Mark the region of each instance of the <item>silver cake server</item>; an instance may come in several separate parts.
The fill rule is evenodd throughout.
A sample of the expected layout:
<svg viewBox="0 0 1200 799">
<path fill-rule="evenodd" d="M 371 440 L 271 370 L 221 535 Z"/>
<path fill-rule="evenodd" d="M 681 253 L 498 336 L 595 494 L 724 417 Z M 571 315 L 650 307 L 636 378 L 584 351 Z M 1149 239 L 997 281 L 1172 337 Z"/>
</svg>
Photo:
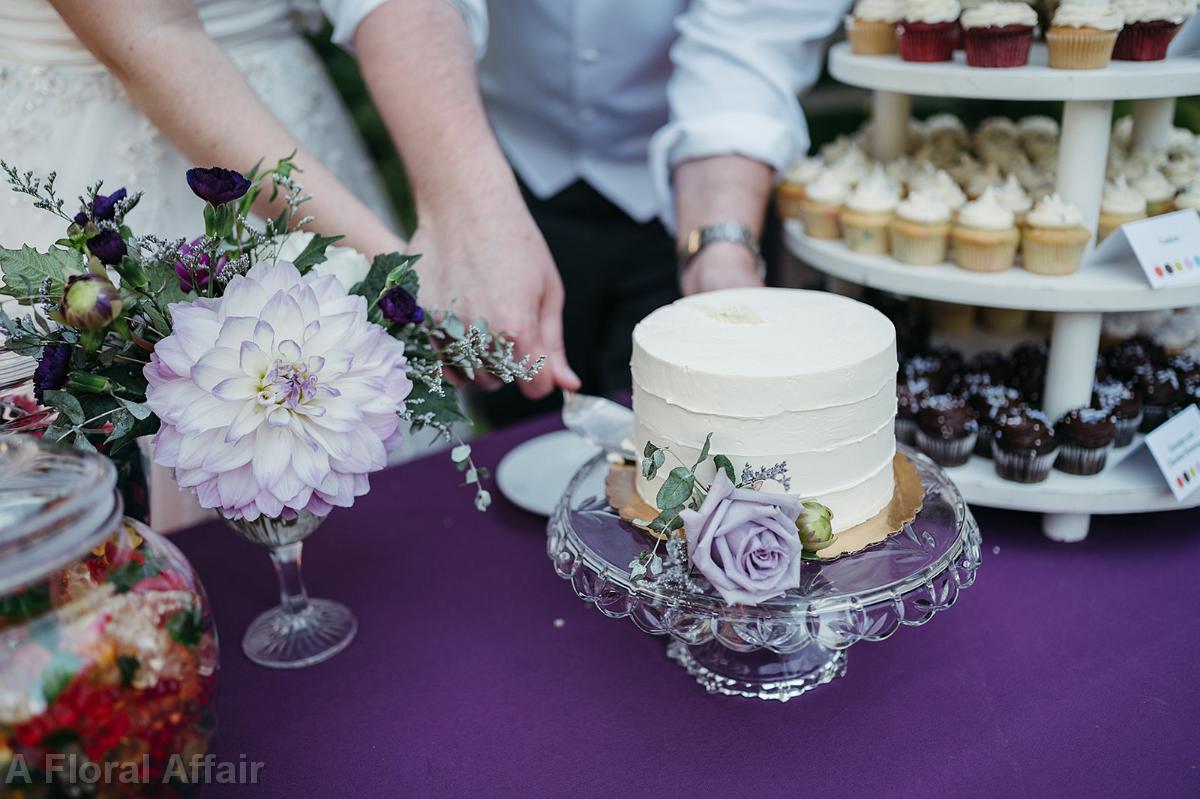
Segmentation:
<svg viewBox="0 0 1200 799">
<path fill-rule="evenodd" d="M 633 413 L 629 408 L 605 398 L 563 390 L 562 422 L 568 429 L 612 455 L 636 462 L 639 456 L 632 442 L 633 426 Z"/>
</svg>

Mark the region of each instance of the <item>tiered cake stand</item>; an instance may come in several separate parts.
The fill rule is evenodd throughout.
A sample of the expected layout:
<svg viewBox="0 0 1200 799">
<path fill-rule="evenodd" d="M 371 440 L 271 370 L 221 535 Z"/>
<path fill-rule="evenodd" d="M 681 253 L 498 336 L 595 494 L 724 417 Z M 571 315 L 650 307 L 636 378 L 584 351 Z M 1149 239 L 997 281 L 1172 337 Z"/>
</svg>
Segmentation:
<svg viewBox="0 0 1200 799">
<path fill-rule="evenodd" d="M 1056 190 L 1083 211 L 1086 224 L 1095 232 L 1103 190 L 1114 100 L 1133 100 L 1134 144 L 1165 145 L 1173 124 L 1174 97 L 1200 93 L 1200 57 L 1174 57 L 1158 62 L 1115 62 L 1104 70 L 1080 71 L 1049 69 L 1044 45 L 1034 44 L 1027 67 L 1008 69 L 969 68 L 960 60 L 939 64 L 903 62 L 896 56 L 859 56 L 843 42 L 830 49 L 830 74 L 844 83 L 874 90 L 871 146 L 877 159 L 890 160 L 904 154 L 911 94 L 993 100 L 1064 101 Z M 851 252 L 839 241 L 807 239 L 799 222 L 788 221 L 785 234 L 792 253 L 811 266 L 841 281 L 931 300 L 1003 308 L 1055 312 L 1044 396 L 1044 410 L 1054 419 L 1070 408 L 1089 405 L 1103 312 L 1139 311 L 1200 305 L 1200 285 L 1153 290 L 1135 262 L 1102 266 L 1085 264 L 1076 274 L 1062 277 L 1041 276 L 1016 268 L 1000 274 L 973 273 L 950 264 L 911 267 L 888 257 Z M 1143 446 L 1135 445 L 1115 452 L 1103 474 L 1085 478 L 1055 473 L 1043 484 L 1022 485 L 997 478 L 990 462 L 977 459 L 949 473 L 969 503 L 1044 512 L 1043 530 L 1050 539 L 1075 542 L 1086 537 L 1091 514 L 1140 512 L 1200 505 L 1200 492 L 1182 503 L 1176 502 Z"/>
<path fill-rule="evenodd" d="M 980 531 L 962 497 L 940 468 L 921 454 L 902 448 L 915 463 L 924 487 L 923 506 L 912 523 L 880 544 L 835 560 L 804 563 L 801 588 L 757 606 L 726 605 L 703 580 L 690 579 L 682 567 L 669 562 L 663 573 L 654 579 L 631 580 L 629 563 L 652 546 L 646 535 L 623 520 L 609 507 L 604 491 L 609 465 L 602 454 L 584 465 L 573 478 L 548 526 L 548 553 L 559 575 L 570 581 L 577 594 L 609 617 L 627 617 L 642 631 L 670 637 L 667 653 L 711 693 L 785 701 L 845 674 L 847 648 L 860 640 L 881 641 L 903 626 L 921 625 L 955 602 L 959 591 L 973 583 L 980 556 Z"/>
</svg>

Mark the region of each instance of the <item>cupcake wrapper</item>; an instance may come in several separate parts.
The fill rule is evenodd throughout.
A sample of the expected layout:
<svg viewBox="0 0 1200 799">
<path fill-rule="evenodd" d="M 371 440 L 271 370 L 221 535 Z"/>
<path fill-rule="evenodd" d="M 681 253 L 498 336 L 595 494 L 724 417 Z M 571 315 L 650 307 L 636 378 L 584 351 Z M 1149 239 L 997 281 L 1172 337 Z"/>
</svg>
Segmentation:
<svg viewBox="0 0 1200 799">
<path fill-rule="evenodd" d="M 846 24 L 846 30 L 852 53 L 862 55 L 884 55 L 893 54 L 898 51 L 896 24 L 890 22 L 858 19 L 849 17 Z"/>
<path fill-rule="evenodd" d="M 989 459 L 992 457 L 992 440 L 995 428 L 991 425 L 980 422 L 978 431 L 977 440 L 974 449 L 975 455 Z"/>
<path fill-rule="evenodd" d="M 974 449 L 977 439 L 977 433 L 973 432 L 958 438 L 946 439 L 930 436 L 919 428 L 916 431 L 916 442 L 920 450 L 941 466 L 946 467 L 961 466 L 968 461 Z"/>
<path fill-rule="evenodd" d="M 813 238 L 827 240 L 840 238 L 840 230 L 838 218 L 838 208 L 825 206 L 816 206 L 806 203 L 802 208 L 802 217 L 807 235 Z"/>
<path fill-rule="evenodd" d="M 893 229 L 890 236 L 891 247 L 893 256 L 896 260 L 909 265 L 934 265 L 944 262 L 946 258 L 948 237 L 945 235 L 911 236 Z"/>
<path fill-rule="evenodd" d="M 993 439 L 992 450 L 996 473 L 1003 479 L 1021 483 L 1036 483 L 1044 481 L 1049 474 L 1058 453 L 1057 449 L 1048 453 L 1040 454 L 1032 448 L 1017 449 L 1012 451 L 1004 451 Z"/>
<path fill-rule="evenodd" d="M 1154 202 L 1148 202 L 1147 207 L 1147 215 L 1154 216 L 1165 214 L 1176 210 L 1175 203 L 1173 197 L 1168 199 Z"/>
<path fill-rule="evenodd" d="M 1063 27 L 1049 30 L 1046 35 L 1048 49 L 1049 67 L 1059 69 L 1101 69 L 1109 64 L 1117 37 L 1117 31 L 1107 32 L 1099 32 L 1094 29 L 1078 29 Z"/>
<path fill-rule="evenodd" d="M 875 224 L 861 225 L 843 218 L 841 221 L 842 237 L 848 248 L 853 251 L 866 254 L 885 254 L 889 250 L 886 224 Z"/>
<path fill-rule="evenodd" d="M 798 193 L 779 191 L 776 195 L 776 204 L 779 215 L 785 218 L 803 218 L 803 192 Z"/>
<path fill-rule="evenodd" d="M 1144 416 L 1144 411 L 1139 411 L 1137 415 L 1128 419 L 1117 418 L 1116 423 L 1116 435 L 1114 443 L 1114 447 L 1121 448 L 1130 445 L 1133 441 L 1142 423 Z"/>
<path fill-rule="evenodd" d="M 957 36 L 958 22 L 930 23 L 903 21 L 897 25 L 897 37 L 899 54 L 902 60 L 914 62 L 940 62 L 952 60 Z"/>
<path fill-rule="evenodd" d="M 1159 405 L 1146 403 L 1143 407 L 1143 418 L 1139 430 L 1143 433 L 1149 433 L 1165 422 L 1170 417 L 1170 407 L 1165 405 Z"/>
<path fill-rule="evenodd" d="M 915 444 L 916 426 L 915 420 L 897 417 L 895 423 L 895 431 L 896 437 L 899 442 L 910 446 Z"/>
<path fill-rule="evenodd" d="M 1054 464 L 1054 468 L 1073 475 L 1088 476 L 1098 474 L 1104 468 L 1108 454 L 1113 448 L 1113 443 L 1101 447 L 1089 448 L 1074 444 L 1062 444 L 1059 449 L 1058 456 Z"/>
<path fill-rule="evenodd" d="M 980 311 L 981 324 L 986 329 L 993 332 L 1004 334 L 1018 334 L 1027 328 L 1030 316 L 1030 312 L 1026 310 L 1012 309 L 1003 309 L 983 307 Z"/>
<path fill-rule="evenodd" d="M 1009 25 L 997 27 L 969 28 L 963 30 L 963 42 L 967 65 L 974 67 L 995 68 L 1007 68 L 1023 66 L 1027 63 L 1032 39 L 1033 27 L 1023 25 Z"/>
<path fill-rule="evenodd" d="M 1126 25 L 1118 35 L 1111 58 L 1118 60 L 1147 61 L 1163 60 L 1166 56 L 1167 48 L 1181 26 L 1167 20 L 1154 20 Z"/>
<path fill-rule="evenodd" d="M 1021 244 L 1022 256 L 1022 265 L 1025 270 L 1038 274 L 1054 276 L 1068 275 L 1078 271 L 1087 242 L 1077 244 L 1071 243 L 1059 243 L 1039 241 L 1030 236 L 1025 236 Z"/>
<path fill-rule="evenodd" d="M 957 265 L 970 271 L 985 272 L 999 272 L 1006 271 L 1014 265 L 1017 246 L 1017 241 L 982 244 L 956 239 L 954 243 L 954 258 Z"/>
</svg>

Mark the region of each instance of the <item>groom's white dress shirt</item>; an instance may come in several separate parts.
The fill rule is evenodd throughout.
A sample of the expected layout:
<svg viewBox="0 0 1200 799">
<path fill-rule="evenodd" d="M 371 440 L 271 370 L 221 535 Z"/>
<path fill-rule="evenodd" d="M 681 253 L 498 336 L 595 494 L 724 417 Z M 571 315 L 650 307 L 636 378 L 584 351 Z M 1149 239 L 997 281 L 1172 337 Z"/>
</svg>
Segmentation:
<svg viewBox="0 0 1200 799">
<path fill-rule="evenodd" d="M 461 10 L 480 58 L 480 87 L 495 134 L 518 174 L 536 195 L 545 199 L 581 178 L 639 222 L 659 216 L 673 228 L 670 170 L 685 159 L 741 153 L 782 170 L 810 144 L 797 93 L 815 82 L 824 59 L 824 41 L 842 20 L 850 0 L 469 0 L 446 0 Z M 334 41 L 348 47 L 359 24 L 386 0 L 320 0 L 334 26 Z"/>
</svg>

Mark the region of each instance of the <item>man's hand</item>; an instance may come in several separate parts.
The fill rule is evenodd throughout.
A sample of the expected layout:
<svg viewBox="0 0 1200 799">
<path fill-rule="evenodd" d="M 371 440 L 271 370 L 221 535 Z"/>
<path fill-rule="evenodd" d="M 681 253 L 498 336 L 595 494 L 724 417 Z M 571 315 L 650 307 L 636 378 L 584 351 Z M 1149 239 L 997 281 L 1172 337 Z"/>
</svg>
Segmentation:
<svg viewBox="0 0 1200 799">
<path fill-rule="evenodd" d="M 408 250 L 423 255 L 416 267 L 421 278 L 422 298 L 437 309 L 451 309 L 467 323 L 483 317 L 490 327 L 515 341 L 518 355 L 546 356 L 545 366 L 532 382 L 518 384 L 522 392 L 531 399 L 545 396 L 557 387 L 579 389 L 580 381 L 566 362 L 562 334 L 563 288 L 548 248 L 518 195 L 515 208 L 490 204 L 477 215 L 448 213 L 432 214 L 422 219 Z M 486 375 L 475 382 L 491 390 L 499 385 L 495 379 Z"/>
<path fill-rule="evenodd" d="M 765 281 L 760 277 L 756 257 L 743 245 L 731 242 L 715 242 L 703 248 L 687 265 L 681 275 L 681 287 L 685 295 L 722 289 L 763 286 Z"/>
</svg>

